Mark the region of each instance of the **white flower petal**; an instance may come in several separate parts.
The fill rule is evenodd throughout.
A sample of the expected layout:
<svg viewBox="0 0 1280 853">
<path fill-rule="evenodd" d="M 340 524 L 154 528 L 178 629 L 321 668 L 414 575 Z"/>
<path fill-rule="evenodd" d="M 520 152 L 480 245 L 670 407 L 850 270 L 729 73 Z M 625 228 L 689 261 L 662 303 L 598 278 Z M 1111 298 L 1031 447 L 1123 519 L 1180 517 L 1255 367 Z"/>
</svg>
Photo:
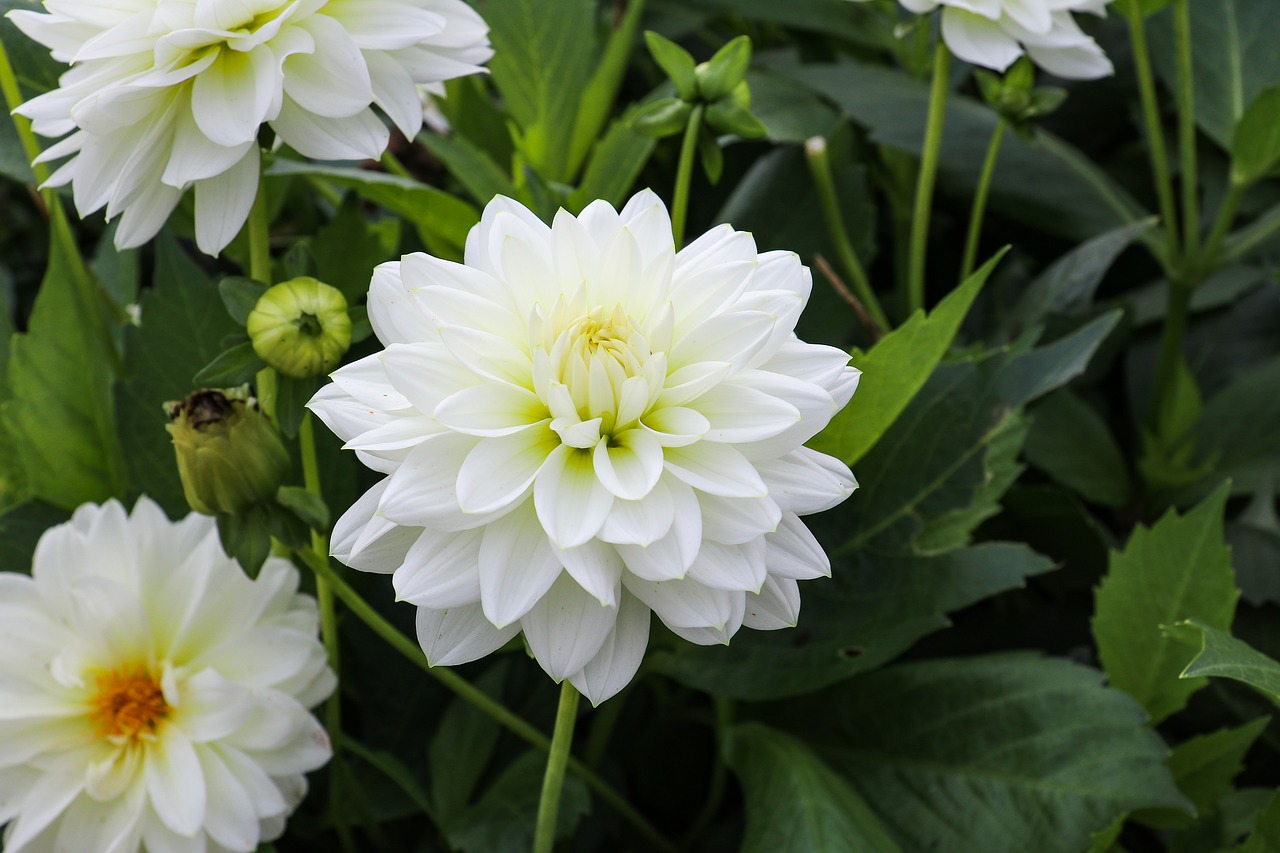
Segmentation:
<svg viewBox="0 0 1280 853">
<path fill-rule="evenodd" d="M 794 513 L 788 512 L 783 515 L 777 530 L 765 537 L 767 570 L 771 576 L 794 580 L 805 580 L 831 576 L 830 561 L 821 546 L 808 528 Z"/>
<path fill-rule="evenodd" d="M 802 447 L 777 459 L 755 460 L 753 464 L 763 481 L 767 483 L 768 493 L 784 512 L 790 511 L 798 515 L 807 515 L 829 509 L 846 499 L 857 486 L 849 469 L 837 459 L 810 449 Z"/>
<path fill-rule="evenodd" d="M 525 388 L 503 383 L 488 383 L 467 388 L 450 395 L 436 406 L 433 416 L 442 425 L 457 432 L 478 436 L 504 436 L 530 429 L 533 425 L 545 424 L 549 421 L 547 408 L 533 392 Z"/>
<path fill-rule="evenodd" d="M 642 499 L 653 489 L 662 475 L 664 458 L 663 449 L 658 439 L 651 434 L 640 430 L 629 430 L 616 437 L 614 442 L 600 441 L 593 452 L 593 464 L 595 473 L 601 483 L 617 498 L 632 501 Z"/>
<path fill-rule="evenodd" d="M 559 443 L 556 435 L 546 427 L 548 422 L 544 420 L 533 428 L 505 436 L 484 439 L 477 443 L 464 458 L 457 477 L 457 497 L 462 511 L 468 513 L 482 513 L 501 509 L 524 496 L 549 455 L 554 452 Z"/>
<path fill-rule="evenodd" d="M 478 604 L 439 610 L 419 607 L 416 616 L 416 631 L 419 643 L 431 665 L 454 666 L 480 659 L 498 649 L 518 633 L 520 629 L 519 621 L 502 628 L 494 628 Z"/>
<path fill-rule="evenodd" d="M 670 626 L 673 633 L 690 642 L 700 645 L 727 645 L 733 636 L 741 626 L 745 617 L 746 607 L 746 596 L 750 593 L 738 592 L 727 592 L 730 615 L 723 625 L 713 626 Z"/>
<path fill-rule="evenodd" d="M 195 213 L 197 246 L 207 254 L 216 256 L 230 243 L 247 220 L 258 187 L 260 156 L 256 150 L 249 150 L 237 163 L 215 176 L 197 181 L 195 187 Z"/>
<path fill-rule="evenodd" d="M 682 481 L 693 487 L 709 493 L 726 497 L 765 497 L 770 491 L 752 463 L 730 445 L 703 442 L 682 447 L 668 447 L 665 452 L 665 467 Z"/>
<path fill-rule="evenodd" d="M 480 600 L 479 559 L 483 531 L 439 532 L 425 529 L 406 555 L 404 562 L 395 572 L 393 579 L 397 600 L 406 601 L 417 606 L 440 610 L 472 604 Z"/>
<path fill-rule="evenodd" d="M 592 540 L 580 546 L 568 549 L 553 549 L 557 558 L 565 568 L 569 576 L 587 593 L 592 596 L 603 606 L 616 606 L 618 585 L 622 573 L 625 569 L 625 563 L 613 545 L 597 540 Z"/>
<path fill-rule="evenodd" d="M 562 568 L 530 502 L 485 527 L 479 554 L 479 574 L 483 613 L 494 626 L 507 627 L 527 613 L 552 584 Z M 519 571 L 513 571 L 512 566 L 520 566 Z"/>
<path fill-rule="evenodd" d="M 754 498 L 731 498 L 698 492 L 697 497 L 701 513 L 704 538 L 719 543 L 736 545 L 748 542 L 776 530 L 782 516 L 780 509 L 770 497 Z"/>
<path fill-rule="evenodd" d="M 949 5 L 942 12 L 942 34 L 948 48 L 958 57 L 973 64 L 999 71 L 1005 70 L 1024 53 L 1017 41 L 1005 32 L 999 24 L 985 17 Z"/>
<path fill-rule="evenodd" d="M 145 762 L 146 789 L 153 809 L 163 823 L 176 834 L 190 837 L 199 831 L 205 816 L 206 800 L 204 776 L 200 771 L 200 762 L 190 741 L 180 733 L 171 730 L 148 747 Z"/>
<path fill-rule="evenodd" d="M 651 618 L 651 610 L 629 592 L 624 591 L 621 597 L 615 622 L 599 651 L 580 671 L 569 676 L 571 683 L 596 706 L 621 691 L 633 678 L 641 665 L 648 641 Z"/>
<path fill-rule="evenodd" d="M 596 598 L 589 594 L 566 572 L 561 574 L 539 601 L 521 620 L 522 629 L 532 651 L 540 666 L 557 682 L 580 670 L 598 653 L 614 626 L 618 612 L 616 607 L 602 605 Z"/>
<path fill-rule="evenodd" d="M 691 579 L 678 579 L 659 582 L 646 581 L 632 576 L 624 576 L 623 582 L 627 589 L 656 613 L 669 628 L 698 628 L 707 627 L 720 629 L 728 625 L 733 617 L 733 592 L 712 588 Z"/>
<path fill-rule="evenodd" d="M 553 542 L 561 548 L 570 548 L 585 543 L 599 531 L 611 509 L 614 498 L 596 476 L 592 452 L 561 445 L 552 452 L 537 475 L 534 486 L 534 502 L 539 520 Z"/>
<path fill-rule="evenodd" d="M 703 542 L 697 556 L 689 568 L 687 577 L 709 587 L 726 590 L 755 592 L 760 589 L 766 578 L 766 546 L 763 536 L 739 545 L 725 545 L 710 541 Z"/>
</svg>

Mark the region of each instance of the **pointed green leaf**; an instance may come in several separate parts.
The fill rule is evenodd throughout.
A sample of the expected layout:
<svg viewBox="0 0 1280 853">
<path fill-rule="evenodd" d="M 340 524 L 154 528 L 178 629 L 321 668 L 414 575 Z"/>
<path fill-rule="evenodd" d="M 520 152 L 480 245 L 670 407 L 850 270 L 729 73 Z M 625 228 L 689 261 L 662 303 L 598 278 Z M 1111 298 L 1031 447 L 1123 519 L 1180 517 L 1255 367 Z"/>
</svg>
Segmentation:
<svg viewBox="0 0 1280 853">
<path fill-rule="evenodd" d="M 515 197 L 518 193 L 510 178 L 502 169 L 484 150 L 463 136 L 457 135 L 446 136 L 424 131 L 416 140 L 439 158 L 446 168 L 478 204 L 485 205 L 496 195 Z"/>
<path fill-rule="evenodd" d="M 248 316 L 255 308 L 259 300 L 269 287 L 265 284 L 244 276 L 229 276 L 218 281 L 218 292 L 228 313 L 240 327 L 247 326 Z"/>
<path fill-rule="evenodd" d="M 908 649 L 920 638 L 949 626 L 947 614 L 1004 591 L 1025 586 L 1026 578 L 1052 570 L 1053 562 L 1020 543 L 987 543 L 934 556 L 860 552 L 834 561 L 832 578 L 801 583 L 802 608 L 795 630 L 740 631 L 729 646 L 700 646 L 684 643 L 671 656 L 654 660 L 657 668 L 687 685 L 751 702 L 807 693 L 881 666 Z"/>
<path fill-rule="evenodd" d="M 1241 726 L 1221 729 L 1211 733 L 1195 736 L 1175 746 L 1169 760 L 1169 767 L 1179 788 L 1194 805 L 1198 816 L 1203 816 L 1215 810 L 1218 799 L 1233 790 L 1233 780 L 1243 769 L 1245 756 L 1270 721 L 1270 717 L 1264 717 Z M 1160 827 L 1184 827 L 1192 824 L 1192 816 L 1181 810 L 1143 810 L 1134 814 L 1134 819 L 1148 825 Z"/>
<path fill-rule="evenodd" d="M 743 853 L 809 853 L 816 850 L 826 853 L 894 853 L 901 850 L 859 794 L 844 779 L 825 765 L 801 740 L 754 722 L 732 728 L 722 743 L 726 763 L 740 779 L 746 795 Z"/>
<path fill-rule="evenodd" d="M 697 66 L 695 70 L 695 76 L 699 96 L 705 101 L 714 102 L 730 94 L 738 84 L 744 80 L 751 60 L 752 46 L 750 38 L 741 34 L 725 44 L 708 61 Z"/>
<path fill-rule="evenodd" d="M 1180 674 L 1182 678 L 1203 682 L 1204 676 L 1219 676 L 1243 682 L 1280 705 L 1280 664 L 1225 631 L 1199 619 L 1189 619 L 1170 626 L 1165 633 L 1184 645 L 1200 648 Z"/>
<path fill-rule="evenodd" d="M 1254 828 L 1247 839 L 1236 849 L 1238 853 L 1272 853 L 1280 849 L 1280 791 L 1277 791 L 1259 814 Z"/>
<path fill-rule="evenodd" d="M 897 666 L 853 679 L 804 703 L 779 703 L 764 715 L 765 721 L 796 731 L 828 765 L 851 783 L 905 850 L 988 853 L 994 850 L 1076 853 L 1089 848 L 1092 835 L 1129 810 L 1146 807 L 1189 808 L 1164 763 L 1169 752 L 1159 736 L 1145 727 L 1143 710 L 1122 692 L 1102 686 L 1102 673 L 1070 662 L 1028 654 L 1008 654 L 928 661 Z"/>
<path fill-rule="evenodd" d="M 962 285 L 940 302 L 929 315 L 919 310 L 900 327 L 884 337 L 868 351 L 854 350 L 850 362 L 864 373 L 854 398 L 809 445 L 851 465 L 860 459 L 890 427 L 924 385 L 948 349 L 972 302 L 1003 253 L 987 262 Z"/>
<path fill-rule="evenodd" d="M 1107 424 L 1094 408 L 1066 388 L 1049 396 L 1030 410 L 1033 422 L 1025 447 L 1028 461 L 1091 502 L 1110 507 L 1123 507 L 1132 500 L 1133 488 L 1126 459 Z"/>
<path fill-rule="evenodd" d="M 1232 182 L 1240 186 L 1248 186 L 1267 176 L 1280 162 L 1280 87 L 1272 87 L 1259 94 L 1252 102 L 1236 125 L 1232 143 Z"/>
<path fill-rule="evenodd" d="M 243 342 L 222 352 L 211 362 L 200 370 L 192 379 L 192 385 L 196 387 L 231 387 L 253 382 L 257 374 L 266 364 L 255 352 L 251 342 Z"/>
<path fill-rule="evenodd" d="M 1225 629 L 1230 625 L 1238 596 L 1231 567 L 1230 554 L 1223 541 L 1223 513 L 1228 492 L 1225 484 L 1192 511 L 1180 516 L 1172 509 L 1151 528 L 1137 527 L 1122 552 L 1112 552 L 1108 572 L 1097 592 L 1093 631 L 1102 663 L 1112 685 L 1137 698 L 1156 724 L 1184 706 L 1189 696 L 1205 684 L 1204 678 L 1178 678 L 1192 656 L 1189 650 L 1161 632 L 1161 627 L 1194 618 L 1208 626 Z"/>
<path fill-rule="evenodd" d="M 18 451 L 32 496 L 68 509 L 88 501 L 101 501 L 126 492 L 125 461 L 116 435 L 112 387 L 119 359 L 112 340 L 111 322 L 102 307 L 103 296 L 83 265 L 60 203 L 50 210 L 53 224 L 49 263 L 25 332 L 11 337 L 8 388 L 9 398 L 2 409 L 8 434 Z"/>
<path fill-rule="evenodd" d="M 651 56 L 675 86 L 678 96 L 685 101 L 694 101 L 698 94 L 695 76 L 695 61 L 688 51 L 654 31 L 645 31 L 644 37 Z"/>
</svg>

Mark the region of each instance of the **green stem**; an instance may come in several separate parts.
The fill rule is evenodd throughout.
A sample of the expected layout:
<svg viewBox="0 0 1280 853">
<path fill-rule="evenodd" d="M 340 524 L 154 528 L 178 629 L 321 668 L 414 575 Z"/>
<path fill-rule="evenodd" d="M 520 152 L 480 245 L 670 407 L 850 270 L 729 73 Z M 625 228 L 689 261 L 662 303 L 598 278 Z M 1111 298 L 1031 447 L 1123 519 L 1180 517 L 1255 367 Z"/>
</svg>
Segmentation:
<svg viewBox="0 0 1280 853">
<path fill-rule="evenodd" d="M 1200 259 L 1200 275 L 1202 279 L 1213 271 L 1223 241 L 1233 221 L 1245 189 L 1243 185 L 1238 184 L 1232 181 L 1222 203 Z"/>
<path fill-rule="evenodd" d="M 259 187 L 251 208 L 247 224 L 249 241 L 249 277 L 269 286 L 272 284 L 269 236 L 269 218 L 267 204 L 266 179 L 264 174 L 259 180 Z"/>
<path fill-rule="evenodd" d="M 1175 265 L 1179 250 L 1178 229 L 1171 173 L 1161 125 L 1154 80 L 1148 47 L 1143 14 L 1138 0 L 1127 0 L 1126 6 L 1133 56 L 1150 156 L 1154 183 L 1168 244 L 1169 263 Z"/>
<path fill-rule="evenodd" d="M 987 200 L 1002 142 L 1008 125 L 1002 116 L 998 122 L 990 140 L 979 181 L 974 197 L 962 263 L 960 279 L 962 283 L 969 278 L 975 267 L 979 240 L 981 233 Z"/>
<path fill-rule="evenodd" d="M 949 52 L 940 37 L 935 48 L 927 125 L 912 215 L 906 311 L 908 315 L 924 307 L 926 254 L 930 216 L 945 117 L 945 109 L 949 86 Z"/>
<path fill-rule="evenodd" d="M 328 582 L 337 598 L 343 602 L 355 616 L 399 653 L 457 695 L 534 747 L 549 751 L 552 743 L 544 734 L 504 706 L 449 669 L 431 666 L 416 643 L 406 637 L 379 614 L 333 570 L 327 559 L 321 560 L 308 551 L 295 551 L 296 555 L 319 577 Z M 570 757 L 568 768 L 582 778 L 589 788 L 610 805 L 654 846 L 664 850 L 674 850 L 673 845 L 618 792 L 582 763 Z"/>
<path fill-rule="evenodd" d="M 381 154 L 380 162 L 388 172 L 402 178 L 414 179 L 411 173 L 388 149 Z"/>
<path fill-rule="evenodd" d="M 571 749 L 580 695 L 569 679 L 562 681 L 560 696 L 551 744 L 538 807 L 533 849 L 535 853 L 552 853 L 554 847 L 559 807 L 567 765 Z"/>
<path fill-rule="evenodd" d="M 842 267 L 852 283 L 857 296 L 870 316 L 881 329 L 888 330 L 891 326 L 872 288 L 866 273 L 849 238 L 849 233 L 841 212 L 827 150 L 826 140 L 821 137 L 813 137 L 806 142 L 805 151 L 811 173 L 818 195 L 831 239 Z"/>
<path fill-rule="evenodd" d="M 675 184 L 672 211 L 672 227 L 676 250 L 683 245 L 684 233 L 695 152 L 702 119 L 703 105 L 697 105 L 691 111 L 685 131 L 681 147 Z"/>
<path fill-rule="evenodd" d="M 14 112 L 23 102 L 22 95 L 2 40 L 0 40 L 0 92 L 3 96 L 28 162 L 31 166 L 37 185 L 43 184 L 49 177 L 47 164 L 33 162 L 43 152 L 32 130 L 30 119 Z M 47 204 L 54 193 L 53 188 L 43 190 Z"/>
<path fill-rule="evenodd" d="M 1178 362 L 1182 357 L 1182 346 L 1189 321 L 1190 299 L 1192 288 L 1178 276 L 1169 280 L 1168 304 L 1161 339 L 1153 391 L 1149 408 L 1149 422 L 1153 431 L 1159 436 L 1161 415 L 1167 407 L 1166 403 L 1176 391 Z"/>
<path fill-rule="evenodd" d="M 315 580 L 317 599 L 321 620 L 321 635 L 330 666 L 336 677 L 341 673 L 339 640 L 333 592 L 328 582 L 317 576 Z M 305 412 L 299 428 L 299 441 L 305 488 L 309 493 L 323 499 L 320 481 L 312 417 L 310 412 Z M 325 704 L 325 725 L 337 752 L 342 728 L 340 691 L 334 691 Z M 339 785 L 330 784 L 330 818 L 342 828 L 346 825 L 339 819 L 343 812 Z M 311 551 L 318 560 L 328 560 L 328 552 L 325 537 L 313 528 L 310 533 Z"/>
<path fill-rule="evenodd" d="M 1193 269 L 1199 252 L 1200 224 L 1198 205 L 1198 185 L 1191 26 L 1190 21 L 1189 0 L 1174 0 L 1173 16 L 1177 65 L 1177 95 L 1179 142 L 1181 168 L 1182 210 L 1184 239 L 1183 268 L 1189 270 Z"/>
</svg>

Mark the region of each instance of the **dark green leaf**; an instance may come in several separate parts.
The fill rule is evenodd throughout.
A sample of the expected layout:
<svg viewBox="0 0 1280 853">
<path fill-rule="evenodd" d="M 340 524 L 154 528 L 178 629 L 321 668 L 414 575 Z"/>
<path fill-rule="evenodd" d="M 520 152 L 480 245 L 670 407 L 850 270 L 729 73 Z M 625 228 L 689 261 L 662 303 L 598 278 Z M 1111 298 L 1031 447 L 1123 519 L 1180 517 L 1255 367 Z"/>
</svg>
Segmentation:
<svg viewBox="0 0 1280 853">
<path fill-rule="evenodd" d="M 751 110 L 766 126 L 770 141 L 802 144 L 813 136 L 830 137 L 841 122 L 841 115 L 811 89 L 791 79 L 764 69 L 752 69 L 747 78 L 751 95 Z"/>
<path fill-rule="evenodd" d="M 228 313 L 240 327 L 246 326 L 248 318 L 262 296 L 268 289 L 267 284 L 242 276 L 233 276 L 221 279 L 218 284 L 218 292 Z"/>
<path fill-rule="evenodd" d="M 655 661 L 660 670 L 698 689 L 747 700 L 763 700 L 807 693 L 887 663 L 923 637 L 950 625 L 946 614 L 1006 590 L 1023 586 L 1026 578 L 1053 569 L 1052 562 L 1020 544 L 988 543 L 935 556 L 861 552 L 833 559 L 833 578 L 805 583 L 801 588 L 802 608 L 796 629 L 767 632 L 741 630 L 727 647 L 707 647 L 682 644 L 673 656 Z"/>
<path fill-rule="evenodd" d="M 253 382 L 258 371 L 265 367 L 265 363 L 255 352 L 251 342 L 244 342 L 222 352 L 210 363 L 201 369 L 191 380 L 191 384 L 196 387 L 232 387 Z"/>
<path fill-rule="evenodd" d="M 316 265 L 314 277 L 340 290 L 350 306 L 363 300 L 368 291 L 374 267 L 386 261 L 399 258 L 399 246 L 401 235 L 401 219 L 394 217 L 384 217 L 371 221 L 363 209 L 358 194 L 353 192 L 344 198 L 335 217 L 318 230 L 311 242 L 311 249 Z"/>
<path fill-rule="evenodd" d="M 704 173 L 712 186 L 718 183 L 723 171 L 723 154 L 717 138 L 704 124 L 700 129 L 697 138 L 697 148 Z"/>
<path fill-rule="evenodd" d="M 69 510 L 82 503 L 123 495 L 126 489 L 125 459 L 116 435 L 112 387 L 119 360 L 112 338 L 111 322 L 103 308 L 103 296 L 82 263 L 60 204 L 52 210 L 53 223 L 49 263 L 25 332 L 11 337 L 7 401 L 2 410 L 9 437 L 18 449 L 31 495 Z"/>
<path fill-rule="evenodd" d="M 1232 181 L 1241 186 L 1248 186 L 1267 176 L 1280 162 L 1280 87 L 1273 87 L 1263 91 L 1252 102 L 1236 125 L 1231 148 L 1232 158 Z"/>
<path fill-rule="evenodd" d="M 306 413 L 305 405 L 319 388 L 323 380 L 319 377 L 294 378 L 278 374 L 274 417 L 282 434 L 291 439 L 296 437 L 301 422 Z"/>
<path fill-rule="evenodd" d="M 432 800 L 444 822 L 461 813 L 472 800 L 476 788 L 494 753 L 501 731 L 497 723 L 468 702 L 460 698 L 454 698 L 431 737 L 428 755 Z M 498 660 L 475 681 L 475 686 L 495 699 L 500 699 L 502 685 L 509 669 L 506 660 Z"/>
<path fill-rule="evenodd" d="M 1110 507 L 1123 507 L 1132 500 L 1133 490 L 1126 459 L 1106 423 L 1093 408 L 1067 389 L 1062 389 L 1031 408 L 1033 423 L 1025 448 L 1028 461 L 1091 502 Z"/>
<path fill-rule="evenodd" d="M 447 820 L 443 828 L 447 839 L 454 849 L 469 853 L 522 853 L 530 849 L 546 759 L 546 753 L 535 750 L 524 753 L 503 772 L 485 792 L 476 804 L 452 820 Z M 568 774 L 564 781 L 556 829 L 557 837 L 569 836 L 590 809 L 590 799 L 585 784 L 575 774 Z"/>
<path fill-rule="evenodd" d="M 861 853 L 892 853 L 900 849 L 859 794 L 841 777 L 826 766 L 803 742 L 789 735 L 752 722 L 729 730 L 722 747 L 726 763 L 739 778 L 746 794 L 746 823 L 742 853 L 809 853 L 813 851 Z"/>
<path fill-rule="evenodd" d="M 1280 848 L 1280 791 L 1277 791 L 1259 814 L 1254 829 L 1245 842 L 1237 848 L 1238 853 L 1273 853 Z"/>
<path fill-rule="evenodd" d="M 1280 19 L 1271 0 L 1214 0 L 1210 2 L 1189 2 L 1191 32 L 1193 36 L 1192 56 L 1196 121 L 1200 127 L 1225 150 L 1230 150 L 1233 131 L 1247 107 L 1266 88 L 1280 84 L 1280 52 L 1274 49 L 1280 41 Z M 1152 55 L 1157 71 L 1171 91 L 1176 91 L 1176 53 L 1170 12 L 1166 10 L 1152 18 L 1149 26 Z"/>
<path fill-rule="evenodd" d="M 485 205 L 497 195 L 514 197 L 519 194 L 507 174 L 484 150 L 466 138 L 458 135 L 446 136 L 424 131 L 417 138 L 420 143 L 438 157 L 453 176 L 479 205 Z"/>
<path fill-rule="evenodd" d="M 1122 553 L 1112 552 L 1108 573 L 1097 592 L 1093 631 L 1100 658 L 1112 685 L 1138 699 L 1156 724 L 1184 706 L 1188 697 L 1206 683 L 1203 679 L 1185 680 L 1178 677 L 1192 656 L 1189 651 L 1162 633 L 1160 628 L 1184 619 L 1200 619 L 1207 625 L 1224 629 L 1230 625 L 1238 596 L 1230 563 L 1230 554 L 1223 541 L 1223 513 L 1228 490 L 1224 486 L 1184 517 L 1171 510 L 1152 528 L 1137 527 Z"/>
<path fill-rule="evenodd" d="M 1164 762 L 1168 752 L 1159 736 L 1145 728 L 1143 711 L 1122 692 L 1102 686 L 1102 673 L 1065 661 L 1025 653 L 912 663 L 865 675 L 824 693 L 805 705 L 781 705 L 768 717 L 798 732 L 826 763 L 852 783 L 904 849 L 983 853 L 999 850 L 1074 853 L 1089 848 L 1091 836 L 1128 810 L 1144 807 L 1188 808 Z"/>
<path fill-rule="evenodd" d="M 589 0 L 562 0 L 549 4 L 538 0 L 487 0 L 483 9 L 496 55 L 489 63 L 490 74 L 522 134 L 517 144 L 527 160 L 547 181 L 564 182 L 570 179 L 573 130 L 578 112 L 578 98 L 590 81 L 597 52 L 595 4 Z"/>
<path fill-rule="evenodd" d="M 1280 358 L 1273 358 L 1248 371 L 1209 399 L 1204 407 L 1195 430 L 1195 442 L 1202 460 L 1212 461 L 1216 476 L 1233 478 L 1233 491 L 1253 491 L 1280 455 Z"/>
<path fill-rule="evenodd" d="M 0 512 L 0 571 L 30 573 L 32 560 L 38 540 L 47 529 L 68 520 L 69 514 L 67 510 L 34 500 L 6 508 Z"/>
<path fill-rule="evenodd" d="M 1190 660 L 1180 674 L 1181 679 L 1193 679 L 1201 685 L 1205 676 L 1219 676 L 1243 682 L 1280 705 L 1280 664 L 1225 631 L 1207 622 L 1196 619 L 1189 619 L 1172 625 L 1166 629 L 1167 636 L 1185 646 L 1199 649 Z"/>
<path fill-rule="evenodd" d="M 927 317 L 923 311 L 916 312 L 900 327 L 884 337 L 866 353 L 856 349 L 852 355 L 852 364 L 864 372 L 855 397 L 811 443 L 814 448 L 837 457 L 852 465 L 877 443 L 925 384 L 945 354 L 976 295 L 999 260 L 999 255 L 989 261 L 935 307 Z"/>
<path fill-rule="evenodd" d="M 1169 760 L 1169 767 L 1179 788 L 1195 806 L 1197 815 L 1208 814 L 1214 810 L 1219 799 L 1231 791 L 1233 780 L 1243 769 L 1245 756 L 1271 720 L 1268 716 L 1238 727 L 1221 729 L 1215 732 L 1195 736 L 1175 746 Z M 1149 825 L 1162 827 L 1191 825 L 1192 819 L 1184 810 L 1161 809 L 1138 812 L 1133 818 Z"/>
<path fill-rule="evenodd" d="M 695 62 L 692 56 L 683 48 L 654 31 L 645 31 L 644 36 L 650 54 L 662 70 L 675 86 L 679 98 L 688 101 L 694 101 L 698 94 L 695 78 Z"/>
<path fill-rule="evenodd" d="M 329 510 L 322 497 L 311 492 L 304 488 L 292 486 L 281 486 L 276 495 L 277 503 L 299 518 L 312 529 L 322 533 L 328 530 L 330 518 Z"/>
<path fill-rule="evenodd" d="M 261 506 L 241 516 L 221 514 L 216 517 L 220 541 L 225 552 L 236 559 L 248 575 L 252 578 L 257 576 L 271 549 L 271 533 L 269 527 L 268 511 Z"/>
<path fill-rule="evenodd" d="M 734 134 L 745 139 L 757 139 L 767 135 L 768 130 L 761 120 L 751 113 L 751 111 L 731 100 L 723 99 L 707 106 L 706 121 L 710 127 L 723 133 Z"/>
</svg>

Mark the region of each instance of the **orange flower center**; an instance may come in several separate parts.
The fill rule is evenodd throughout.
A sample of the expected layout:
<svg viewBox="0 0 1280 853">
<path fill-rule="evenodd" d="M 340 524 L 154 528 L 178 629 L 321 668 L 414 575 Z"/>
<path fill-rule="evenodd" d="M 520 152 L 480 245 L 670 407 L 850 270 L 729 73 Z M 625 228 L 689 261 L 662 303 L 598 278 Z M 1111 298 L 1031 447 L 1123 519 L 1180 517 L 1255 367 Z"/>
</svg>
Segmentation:
<svg viewBox="0 0 1280 853">
<path fill-rule="evenodd" d="M 91 716 L 101 737 L 125 737 L 134 739 L 154 733 L 171 710 L 164 697 L 161 685 L 142 667 L 105 672 L 96 676 L 96 693 L 90 698 Z"/>
</svg>

